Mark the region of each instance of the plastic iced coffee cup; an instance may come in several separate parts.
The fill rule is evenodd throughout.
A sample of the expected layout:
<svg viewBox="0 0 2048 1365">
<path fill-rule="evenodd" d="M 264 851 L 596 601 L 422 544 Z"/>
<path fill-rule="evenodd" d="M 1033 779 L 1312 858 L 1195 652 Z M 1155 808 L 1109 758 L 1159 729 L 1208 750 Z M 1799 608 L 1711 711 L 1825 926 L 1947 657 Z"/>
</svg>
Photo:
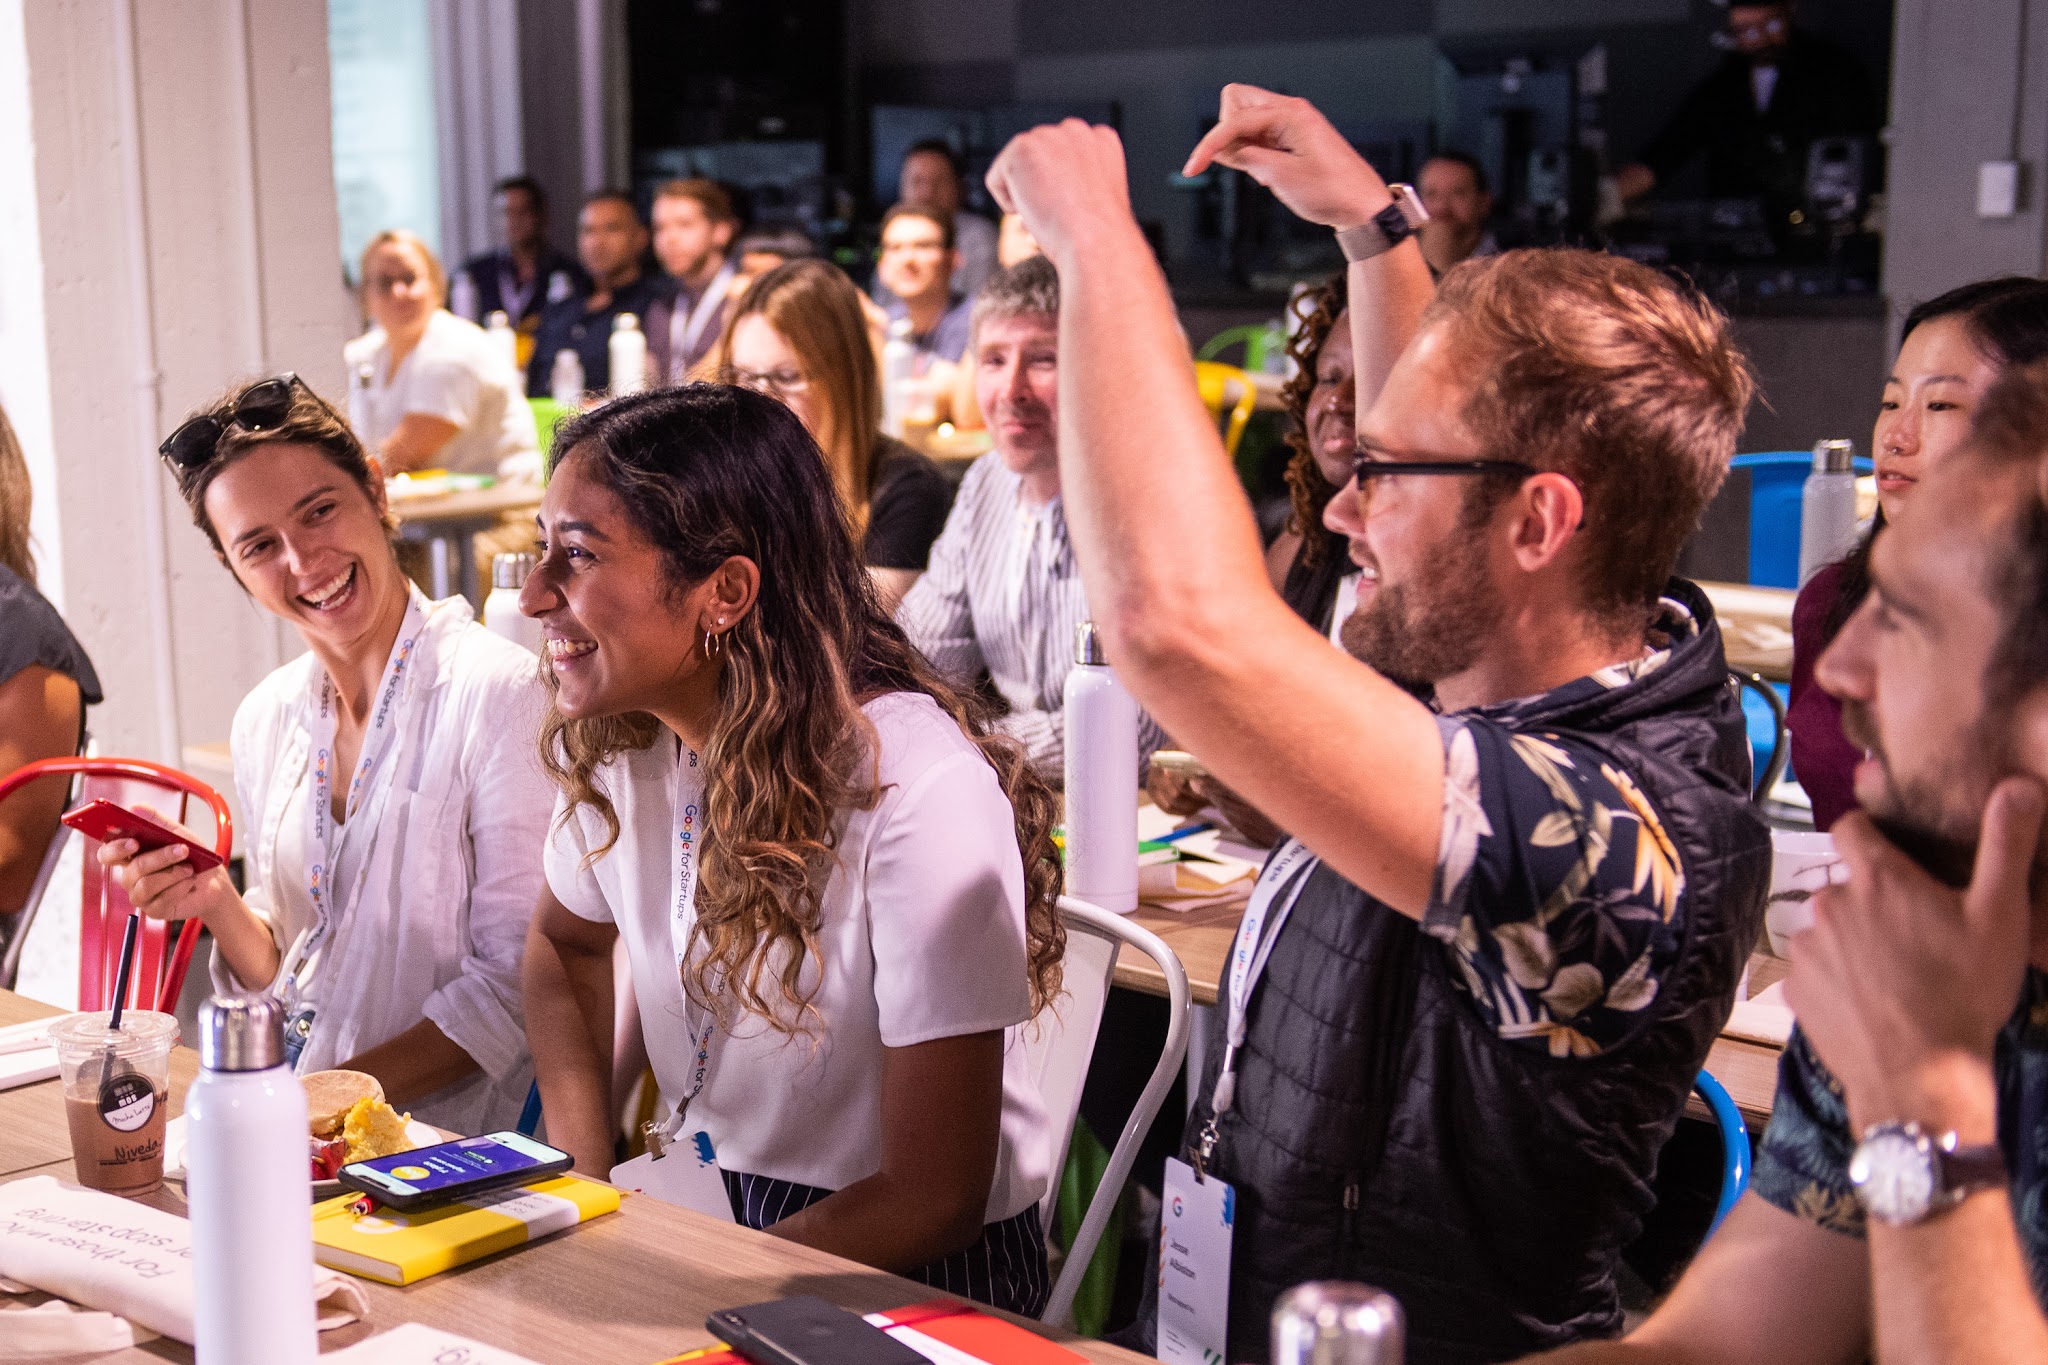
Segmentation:
<svg viewBox="0 0 2048 1365">
<path fill-rule="evenodd" d="M 119 1032 L 110 1031 L 108 1012 L 77 1014 L 58 1021 L 49 1031 L 58 1056 L 77 1179 L 84 1186 L 125 1196 L 149 1194 L 162 1186 L 170 1056 L 179 1031 L 175 1015 L 133 1009 L 124 1011 Z"/>
</svg>

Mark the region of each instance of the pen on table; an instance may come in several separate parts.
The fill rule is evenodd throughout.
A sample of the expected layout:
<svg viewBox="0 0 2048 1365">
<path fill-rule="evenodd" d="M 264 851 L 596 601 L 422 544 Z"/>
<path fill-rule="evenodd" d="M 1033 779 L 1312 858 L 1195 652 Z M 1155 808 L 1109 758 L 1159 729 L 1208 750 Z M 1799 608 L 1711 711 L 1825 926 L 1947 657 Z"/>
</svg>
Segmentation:
<svg viewBox="0 0 2048 1365">
<path fill-rule="evenodd" d="M 1172 843 L 1214 828 L 1213 822 L 1205 821 L 1198 821 L 1159 836 L 1150 842 L 1163 844 Z"/>
</svg>

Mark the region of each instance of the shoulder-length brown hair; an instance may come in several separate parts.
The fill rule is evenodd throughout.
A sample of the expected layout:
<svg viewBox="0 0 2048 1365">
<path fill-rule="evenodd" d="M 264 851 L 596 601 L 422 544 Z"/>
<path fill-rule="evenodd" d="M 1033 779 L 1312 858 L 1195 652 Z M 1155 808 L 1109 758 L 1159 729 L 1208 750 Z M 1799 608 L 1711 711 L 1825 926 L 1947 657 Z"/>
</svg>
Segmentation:
<svg viewBox="0 0 2048 1365">
<path fill-rule="evenodd" d="M 759 315 L 780 334 L 796 355 L 809 384 L 821 395 L 824 430 L 816 434 L 835 488 L 857 538 L 866 528 L 883 409 L 879 373 L 858 290 L 842 270 L 823 260 L 803 259 L 786 262 L 758 277 L 741 298 L 724 327 L 713 356 L 714 378 L 730 374 L 734 330 L 743 317 Z"/>
<path fill-rule="evenodd" d="M 32 587 L 36 582 L 36 570 L 30 540 L 30 525 L 32 505 L 32 486 L 24 456 L 4 409 L 0 406 L 0 563 Z"/>
<path fill-rule="evenodd" d="M 1062 872 L 1051 838 L 1057 801 L 1014 742 L 990 733 L 982 707 L 944 683 L 879 607 L 811 437 L 782 403 L 737 386 L 693 384 L 622 398 L 567 424 L 552 449 L 618 496 L 631 522 L 661 553 L 667 589 L 679 594 L 736 555 L 752 561 L 761 572 L 757 604 L 726 634 L 716 720 L 706 749 L 706 823 L 693 933 L 682 970 L 684 990 L 729 1024 L 733 1005 L 786 1033 L 798 1032 L 811 1012 L 801 971 L 820 952 L 821 895 L 836 859 L 836 818 L 878 802 L 876 734 L 861 703 L 892 691 L 930 696 L 977 745 L 1010 800 L 1025 879 L 1027 945 L 1034 1010 L 1058 993 L 1065 936 L 1056 911 Z M 541 732 L 542 762 L 572 804 L 592 806 L 609 831 L 593 858 L 608 851 L 620 835 L 616 811 L 593 779 L 595 768 L 623 752 L 648 748 L 662 736 L 658 721 L 642 712 L 572 721 L 551 706 Z"/>
<path fill-rule="evenodd" d="M 1323 509 L 1337 490 L 1325 479 L 1309 445 L 1306 425 L 1308 406 L 1317 384 L 1321 351 L 1347 304 L 1347 277 L 1341 272 L 1302 293 L 1291 305 L 1296 323 L 1287 342 L 1287 352 L 1297 369 L 1282 387 L 1281 394 L 1289 419 L 1284 438 L 1292 453 L 1284 475 L 1290 498 L 1290 513 L 1286 529 L 1302 537 L 1301 560 L 1309 568 L 1318 566 L 1331 538 L 1321 533 Z"/>
</svg>

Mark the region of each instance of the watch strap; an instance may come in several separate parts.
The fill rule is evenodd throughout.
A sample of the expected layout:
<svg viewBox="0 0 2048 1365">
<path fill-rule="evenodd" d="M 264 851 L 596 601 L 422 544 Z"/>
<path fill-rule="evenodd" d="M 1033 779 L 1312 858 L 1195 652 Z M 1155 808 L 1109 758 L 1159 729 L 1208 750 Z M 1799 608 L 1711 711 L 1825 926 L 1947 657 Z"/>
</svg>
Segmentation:
<svg viewBox="0 0 2048 1365">
<path fill-rule="evenodd" d="M 1957 1145 L 1955 1133 L 1949 1132 L 1936 1140 L 1935 1147 L 1938 1154 L 1938 1184 L 1945 1202 L 1957 1202 L 1971 1194 L 1988 1189 L 2004 1188 L 2010 1180 L 2002 1149 L 1995 1143 Z"/>
<path fill-rule="evenodd" d="M 1414 233 L 1415 227 L 1398 197 L 1364 224 L 1336 232 L 1336 240 L 1347 261 L 1353 263 L 1369 260 L 1400 244 Z"/>
</svg>

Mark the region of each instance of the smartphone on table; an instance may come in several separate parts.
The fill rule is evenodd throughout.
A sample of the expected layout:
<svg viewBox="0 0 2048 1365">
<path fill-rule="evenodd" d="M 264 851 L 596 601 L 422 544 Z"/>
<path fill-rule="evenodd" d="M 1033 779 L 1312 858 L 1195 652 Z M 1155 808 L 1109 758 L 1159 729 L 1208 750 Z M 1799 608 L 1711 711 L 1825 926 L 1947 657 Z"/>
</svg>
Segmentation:
<svg viewBox="0 0 2048 1365">
<path fill-rule="evenodd" d="M 800 1295 L 758 1304 L 713 1312 L 705 1321 L 708 1329 L 753 1365 L 928 1365 L 926 1358 L 854 1314 L 813 1295 Z"/>
<path fill-rule="evenodd" d="M 569 1154 L 515 1132 L 507 1131 L 462 1139 L 344 1165 L 337 1174 L 338 1182 L 402 1212 L 412 1212 L 460 1201 L 487 1192 L 530 1184 L 571 1169 L 574 1161 Z"/>
<path fill-rule="evenodd" d="M 133 839 L 139 846 L 139 852 L 147 852 L 173 845 L 184 845 L 187 850 L 186 861 L 197 874 L 222 865 L 223 860 L 213 850 L 146 817 L 110 801 L 97 799 L 61 815 L 62 823 L 98 841 L 109 842 L 120 839 Z"/>
</svg>

